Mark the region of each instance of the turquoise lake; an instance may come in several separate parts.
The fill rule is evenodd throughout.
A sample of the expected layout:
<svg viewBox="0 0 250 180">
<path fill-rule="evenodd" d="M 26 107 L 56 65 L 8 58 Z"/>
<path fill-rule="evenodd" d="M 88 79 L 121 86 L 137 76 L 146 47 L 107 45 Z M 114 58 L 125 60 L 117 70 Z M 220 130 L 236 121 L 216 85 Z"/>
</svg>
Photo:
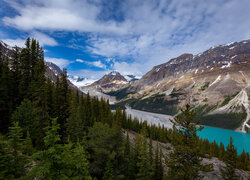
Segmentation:
<svg viewBox="0 0 250 180">
<path fill-rule="evenodd" d="M 237 132 L 230 130 L 223 129 L 211 127 L 204 127 L 204 129 L 200 132 L 197 134 L 203 139 L 207 139 L 211 142 L 213 142 L 215 140 L 219 145 L 221 141 L 223 143 L 225 147 L 229 144 L 231 136 L 233 139 L 233 143 L 237 148 L 237 153 L 240 154 L 243 150 L 244 148 L 245 152 L 250 152 L 250 134 Z"/>
<path fill-rule="evenodd" d="M 238 154 L 241 154 L 244 148 L 245 152 L 246 152 L 250 153 L 250 134 L 247 134 L 234 131 L 212 127 L 204 127 L 204 129 L 200 132 L 198 134 L 201 138 L 206 139 L 208 139 L 211 143 L 215 140 L 218 144 L 219 145 L 221 141 L 223 143 L 225 147 L 229 144 L 230 140 L 230 136 L 232 136 L 233 140 L 233 144 L 236 146 Z M 172 128 L 172 125 L 169 120 L 172 116 L 154 113 L 147 112 L 133 109 L 127 107 L 126 112 L 127 114 L 137 118 L 143 121 L 147 121 L 150 124 L 154 124 L 159 125 L 157 124 L 163 125 L 168 128 Z"/>
</svg>

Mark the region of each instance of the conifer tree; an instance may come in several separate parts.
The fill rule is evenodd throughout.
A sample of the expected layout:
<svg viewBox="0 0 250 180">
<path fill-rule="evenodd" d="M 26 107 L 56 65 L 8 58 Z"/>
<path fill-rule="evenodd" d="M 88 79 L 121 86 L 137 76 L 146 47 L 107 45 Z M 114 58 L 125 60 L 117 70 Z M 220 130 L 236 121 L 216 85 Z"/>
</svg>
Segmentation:
<svg viewBox="0 0 250 180">
<path fill-rule="evenodd" d="M 135 179 L 135 174 L 134 170 L 135 172 L 134 161 L 133 152 L 131 146 L 130 147 L 130 142 L 128 133 L 127 132 L 126 139 L 124 153 L 124 171 L 125 179 L 127 180 L 131 180 Z"/>
<path fill-rule="evenodd" d="M 29 131 L 28 133 L 27 131 L 26 137 L 24 141 L 23 149 L 23 153 L 27 155 L 27 156 L 31 156 L 35 151 L 35 149 L 33 147 L 32 141 L 30 135 Z"/>
<path fill-rule="evenodd" d="M 19 105 L 22 99 L 21 100 L 20 91 L 20 83 L 21 79 L 20 62 L 20 51 L 18 47 L 16 46 L 13 48 L 13 52 L 11 60 L 12 80 L 11 97 L 12 95 L 13 101 L 13 110 Z"/>
<path fill-rule="evenodd" d="M 10 125 L 9 117 L 11 113 L 12 109 L 12 102 L 11 91 L 10 91 L 12 87 L 11 88 L 12 83 L 11 78 L 11 73 L 9 69 L 9 58 L 7 57 L 2 57 L 2 59 L 0 62 L 0 98 L 0 116 L 1 114 L 0 121 L 0 132 L 6 133 L 8 128 Z"/>
<path fill-rule="evenodd" d="M 172 122 L 174 125 L 173 131 L 172 144 L 175 150 L 169 154 L 169 157 L 167 157 L 167 164 L 169 168 L 168 173 L 168 177 L 171 179 L 183 179 L 187 180 L 196 179 L 201 179 L 201 175 L 198 173 L 204 168 L 202 168 L 200 155 L 198 146 L 197 131 L 203 130 L 201 129 L 203 128 L 195 126 L 200 122 L 194 122 L 195 113 L 188 104 L 186 108 L 181 110 L 182 113 L 176 116 Z"/>
<path fill-rule="evenodd" d="M 235 180 L 239 179 L 236 174 L 236 166 L 237 156 L 237 152 L 233 144 L 233 140 L 231 136 L 230 138 L 230 144 L 225 148 L 227 149 L 224 160 L 225 160 L 226 166 L 225 168 L 221 167 L 220 170 L 222 177 L 222 179 L 227 180 Z"/>
<path fill-rule="evenodd" d="M 88 172 L 88 162 L 83 147 L 78 143 L 74 148 L 73 143 L 69 142 L 63 145 L 59 144 L 60 140 L 60 136 L 58 132 L 60 128 L 60 124 L 57 124 L 56 119 L 53 119 L 51 126 L 46 127 L 46 135 L 44 139 L 45 150 L 37 152 L 33 156 L 34 160 L 37 160 L 38 163 L 32 169 L 28 175 L 28 178 L 33 178 L 35 177 L 41 179 L 80 179 L 82 178 L 87 180 L 91 178 Z"/>
<path fill-rule="evenodd" d="M 21 50 L 20 57 L 20 70 L 22 75 L 21 78 L 20 85 L 20 89 L 21 97 L 24 98 L 29 98 L 29 94 L 28 94 L 31 81 L 32 77 L 31 76 L 31 66 L 30 45 L 31 41 L 30 38 L 27 38 L 25 45 L 26 47 Z"/>
<path fill-rule="evenodd" d="M 12 157 L 11 166 L 13 174 L 15 178 L 18 178 L 24 175 L 25 175 L 26 170 L 25 166 L 27 162 L 27 158 L 23 153 L 22 155 L 23 145 L 23 141 L 22 137 L 23 135 L 22 130 L 18 123 L 19 122 L 14 122 L 12 127 L 9 128 L 9 134 L 8 136 L 10 145 L 10 149 Z"/>
<path fill-rule="evenodd" d="M 225 149 L 224 145 L 222 144 L 224 143 L 220 143 L 219 152 L 219 159 L 222 160 L 224 159 Z"/>
<path fill-rule="evenodd" d="M 153 165 L 154 167 L 154 175 L 153 179 L 157 180 L 161 180 L 163 176 L 163 172 L 162 159 L 161 161 L 162 156 L 160 151 L 159 150 L 159 146 L 158 142 L 156 148 L 155 152 L 155 156 Z"/>
<path fill-rule="evenodd" d="M 110 157 L 107 162 L 107 166 L 106 164 L 104 175 L 102 179 L 105 180 L 115 180 L 114 176 L 114 172 L 112 163 Z"/>
<path fill-rule="evenodd" d="M 8 142 L 0 133 L 0 179 L 14 179 L 14 170 L 12 166 L 13 158 L 11 157 L 13 157 L 10 150 Z"/>
<path fill-rule="evenodd" d="M 147 180 L 147 179 L 151 179 L 152 175 L 150 160 L 149 153 L 149 149 L 146 137 L 146 130 L 144 126 L 142 130 L 143 137 L 139 135 L 137 138 L 137 144 L 138 152 L 137 163 L 136 163 L 138 171 L 136 177 L 136 179 Z"/>
</svg>

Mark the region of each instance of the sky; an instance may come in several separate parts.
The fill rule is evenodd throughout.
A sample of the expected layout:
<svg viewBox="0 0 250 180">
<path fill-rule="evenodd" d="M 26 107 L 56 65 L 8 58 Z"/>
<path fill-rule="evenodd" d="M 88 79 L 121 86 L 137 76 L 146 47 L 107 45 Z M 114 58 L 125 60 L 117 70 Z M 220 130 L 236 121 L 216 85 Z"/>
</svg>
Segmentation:
<svg viewBox="0 0 250 180">
<path fill-rule="evenodd" d="M 107 73 L 113 70 L 119 71 L 122 75 L 134 75 L 140 77 L 155 66 L 166 62 L 184 53 L 188 53 L 197 54 L 208 49 L 212 46 L 250 39 L 250 0 L 5 0 L 4 0 L 0 0 L 0 39 L 12 46 L 16 45 L 22 47 L 26 38 L 31 37 L 38 40 L 44 49 L 45 53 L 45 60 L 55 63 L 61 68 L 67 68 L 68 74 L 93 79 L 98 79 Z"/>
</svg>

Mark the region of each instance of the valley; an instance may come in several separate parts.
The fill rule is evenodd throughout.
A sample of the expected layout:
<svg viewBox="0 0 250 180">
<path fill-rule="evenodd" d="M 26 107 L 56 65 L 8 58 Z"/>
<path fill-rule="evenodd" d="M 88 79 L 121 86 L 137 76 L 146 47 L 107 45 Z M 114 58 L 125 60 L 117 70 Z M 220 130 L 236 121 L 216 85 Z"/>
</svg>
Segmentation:
<svg viewBox="0 0 250 180">
<path fill-rule="evenodd" d="M 250 88 L 249 84 L 250 80 L 250 40 L 242 41 L 213 47 L 197 55 L 187 54 L 183 54 L 176 58 L 171 59 L 167 62 L 154 67 L 141 78 L 130 83 L 126 82 L 125 78 L 119 73 L 111 73 L 106 75 L 98 81 L 90 85 L 81 87 L 82 89 L 91 88 L 91 92 L 98 92 L 107 95 L 101 95 L 107 97 L 112 97 L 112 107 L 124 107 L 129 106 L 133 109 L 149 112 L 157 113 L 174 116 L 178 113 L 179 109 L 188 103 L 196 110 L 198 116 L 201 120 L 201 124 L 221 128 L 229 129 L 245 133 L 250 132 L 250 120 L 249 106 Z"/>
</svg>

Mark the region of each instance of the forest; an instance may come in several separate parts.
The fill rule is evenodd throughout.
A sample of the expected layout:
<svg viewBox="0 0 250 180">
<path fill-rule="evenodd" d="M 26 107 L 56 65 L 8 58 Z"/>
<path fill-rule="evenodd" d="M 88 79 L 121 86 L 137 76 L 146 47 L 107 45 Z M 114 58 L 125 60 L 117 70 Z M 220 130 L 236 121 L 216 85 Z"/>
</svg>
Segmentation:
<svg viewBox="0 0 250 180">
<path fill-rule="evenodd" d="M 45 76 L 46 67 L 44 61 L 44 52 L 37 40 L 28 38 L 23 49 L 15 47 L 11 56 L 0 54 L 0 179 L 95 179 L 109 180 L 118 179 L 130 180 L 135 179 L 145 180 L 176 179 L 202 179 L 202 172 L 212 171 L 213 164 L 205 166 L 201 163 L 203 157 L 209 158 L 216 157 L 226 163 L 226 167 L 221 168 L 221 179 L 237 179 L 236 169 L 241 169 L 250 172 L 250 163 L 249 154 L 243 151 L 239 156 L 232 140 L 227 147 L 215 142 L 211 143 L 207 140 L 201 139 L 197 136 L 197 131 L 201 131 L 203 127 L 197 128 L 199 121 L 194 121 L 196 112 L 188 105 L 182 109 L 181 113 L 172 120 L 174 124 L 174 129 L 167 129 L 162 126 L 143 123 L 126 115 L 125 109 L 118 108 L 112 112 L 108 101 L 92 97 L 77 90 L 70 88 L 67 78 L 66 68 L 54 83 L 50 78 Z M 153 147 L 152 140 L 162 143 L 170 143 L 173 149 L 169 155 L 164 154 L 159 146 Z M 129 137 L 129 130 L 137 134 L 136 138 L 132 143 Z"/>
</svg>

